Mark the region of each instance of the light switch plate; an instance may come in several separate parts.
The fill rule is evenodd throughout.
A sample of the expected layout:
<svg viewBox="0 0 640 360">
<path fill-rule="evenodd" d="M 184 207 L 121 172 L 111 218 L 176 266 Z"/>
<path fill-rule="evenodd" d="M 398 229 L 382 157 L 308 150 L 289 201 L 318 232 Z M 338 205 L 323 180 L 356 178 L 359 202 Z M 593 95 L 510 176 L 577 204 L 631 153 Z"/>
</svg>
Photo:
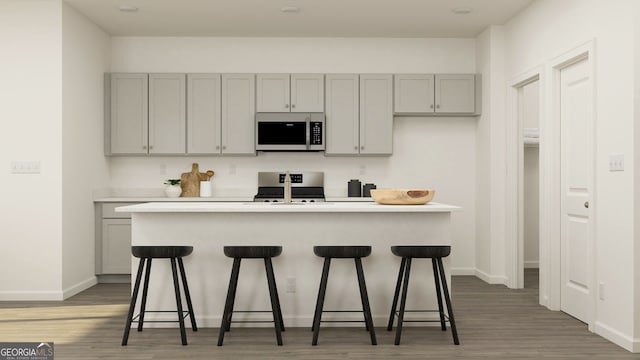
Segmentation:
<svg viewBox="0 0 640 360">
<path fill-rule="evenodd" d="M 40 173 L 40 161 L 12 161 L 11 164 L 11 173 L 16 174 L 36 174 Z"/>
<path fill-rule="evenodd" d="M 624 171 L 624 155 L 622 154 L 610 154 L 609 157 L 609 171 Z"/>
</svg>

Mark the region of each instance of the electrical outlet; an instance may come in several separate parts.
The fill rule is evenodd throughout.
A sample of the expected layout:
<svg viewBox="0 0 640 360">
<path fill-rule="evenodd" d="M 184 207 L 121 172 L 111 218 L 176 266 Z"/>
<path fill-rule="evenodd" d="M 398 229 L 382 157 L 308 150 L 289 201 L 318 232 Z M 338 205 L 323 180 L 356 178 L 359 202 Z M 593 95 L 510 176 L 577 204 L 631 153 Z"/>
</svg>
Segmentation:
<svg viewBox="0 0 640 360">
<path fill-rule="evenodd" d="M 609 171 L 624 171 L 624 155 L 622 154 L 610 154 L 609 157 Z"/>
<path fill-rule="evenodd" d="M 604 293 L 605 291 L 605 287 L 604 283 L 600 282 L 599 285 L 599 299 L 603 301 L 604 301 L 605 297 Z"/>
<path fill-rule="evenodd" d="M 286 282 L 286 292 L 289 293 L 295 293 L 296 291 L 296 278 L 294 277 L 287 277 Z"/>
<path fill-rule="evenodd" d="M 13 161 L 11 164 L 11 173 L 16 174 L 36 174 L 40 173 L 40 161 Z"/>
</svg>

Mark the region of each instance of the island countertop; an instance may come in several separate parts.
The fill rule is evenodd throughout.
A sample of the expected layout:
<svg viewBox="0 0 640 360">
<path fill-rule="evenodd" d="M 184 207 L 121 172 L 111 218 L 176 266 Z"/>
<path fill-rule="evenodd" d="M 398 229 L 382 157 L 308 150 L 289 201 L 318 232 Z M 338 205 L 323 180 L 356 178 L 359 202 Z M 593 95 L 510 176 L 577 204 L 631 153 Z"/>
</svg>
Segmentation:
<svg viewBox="0 0 640 360">
<path fill-rule="evenodd" d="M 391 253 L 390 247 L 396 245 L 451 245 L 451 217 L 453 212 L 462 211 L 460 207 L 432 202 L 424 205 L 382 205 L 372 202 L 330 202 L 299 205 L 255 202 L 152 202 L 116 207 L 117 212 L 131 213 L 131 245 L 136 246 L 173 245 L 193 246 L 193 253 L 183 259 L 198 325 L 202 327 L 219 327 L 233 259 L 224 256 L 224 245 L 241 245 L 282 246 L 282 254 L 272 260 L 286 326 L 311 327 L 320 276 L 323 266 L 323 259 L 313 254 L 314 245 L 368 245 L 372 247 L 371 255 L 362 259 L 374 322 L 379 325 L 384 323 L 389 314 L 394 287 L 401 259 Z M 355 309 L 361 308 L 353 260 L 336 259 L 331 265 L 331 273 L 325 301 L 326 308 Z M 250 259 L 242 262 L 236 300 L 237 309 L 253 311 L 263 310 L 270 305 L 263 262 Z M 175 295 L 171 288 L 171 268 L 157 260 L 149 286 L 148 309 L 175 309 Z M 424 284 L 411 289 L 408 300 L 422 308 L 437 308 L 434 292 L 431 261 L 416 261 L 412 265 Z M 346 314 L 340 313 L 338 318 L 343 317 L 351 321 L 361 319 L 361 313 Z M 259 314 L 251 313 L 234 314 L 234 319 L 247 320 Z M 148 320 L 160 320 L 165 313 L 151 313 Z M 131 268 L 134 278 L 139 260 L 132 258 Z M 443 261 L 447 270 L 451 260 L 448 256 Z"/>
<path fill-rule="evenodd" d="M 461 211 L 461 208 L 450 205 L 431 202 L 424 205 L 381 205 L 374 202 L 334 202 L 300 203 L 287 204 L 281 203 L 246 202 L 152 202 L 148 203 L 125 206 L 116 208 L 116 212 L 145 213 L 267 213 L 348 213 L 352 212 L 361 213 L 402 213 L 449 212 Z"/>
</svg>

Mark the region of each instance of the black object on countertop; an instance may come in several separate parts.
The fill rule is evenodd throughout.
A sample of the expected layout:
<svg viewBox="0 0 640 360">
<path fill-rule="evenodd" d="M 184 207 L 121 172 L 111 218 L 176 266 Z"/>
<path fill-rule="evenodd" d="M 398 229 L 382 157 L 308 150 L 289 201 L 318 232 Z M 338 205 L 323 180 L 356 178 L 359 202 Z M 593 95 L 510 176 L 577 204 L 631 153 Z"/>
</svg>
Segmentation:
<svg viewBox="0 0 640 360">
<path fill-rule="evenodd" d="M 358 179 L 353 179 L 348 182 L 348 197 L 360 197 L 362 196 L 361 191 L 361 183 Z"/>
<path fill-rule="evenodd" d="M 239 274 L 241 259 L 264 259 L 272 309 L 274 326 L 276 334 L 277 344 L 282 346 L 282 340 L 281 331 L 285 331 L 281 309 L 276 284 L 271 258 L 281 255 L 282 250 L 282 246 L 224 246 L 224 253 L 225 255 L 234 259 L 229 286 L 218 339 L 218 346 L 222 346 L 225 334 L 230 328 L 232 321 L 233 310 Z M 249 323 L 261 323 L 266 321 L 256 321 L 246 320 L 238 322 Z M 236 311 L 239 312 L 263 312 L 261 311 Z"/>
<path fill-rule="evenodd" d="M 370 190 L 375 189 L 376 189 L 376 185 L 371 183 L 368 183 L 363 186 L 363 197 L 371 197 Z"/>
<path fill-rule="evenodd" d="M 182 345 L 187 345 L 187 341 L 184 320 L 189 315 L 193 331 L 197 331 L 197 327 L 191 300 L 182 258 L 191 254 L 193 250 L 193 246 L 132 246 L 132 255 L 141 259 L 140 260 L 135 283 L 121 346 L 127 346 L 129 334 L 132 322 L 138 322 L 138 331 L 142 331 L 144 322 L 145 313 L 150 312 L 172 312 L 170 311 L 156 311 L 146 310 L 146 304 L 152 259 L 169 259 L 171 264 L 176 300 L 178 319 L 177 321 L 171 321 L 151 320 L 146 322 L 179 322 L 181 335 Z M 146 261 L 146 266 L 145 277 L 140 312 L 134 319 L 133 315 L 142 278 L 143 269 Z M 188 311 L 183 311 L 176 262 L 180 270 Z"/>
<path fill-rule="evenodd" d="M 441 320 L 412 320 L 409 322 L 440 322 L 442 331 L 446 331 L 446 321 L 449 321 L 455 345 L 459 345 L 459 341 L 451 302 L 445 275 L 442 259 L 450 254 L 451 246 L 392 246 L 391 250 L 393 254 L 402 258 L 396 286 L 387 330 L 391 332 L 395 316 L 397 315 L 398 321 L 395 339 L 395 345 L 399 345 L 400 341 L 404 317 L 411 264 L 413 258 L 431 258 L 438 305 L 438 310 L 405 310 L 413 312 L 438 312 Z M 447 308 L 448 316 L 444 313 L 440 283 L 442 286 Z M 402 287 L 402 296 L 399 310 L 396 310 L 401 287 Z"/>
<path fill-rule="evenodd" d="M 371 255 L 371 246 L 314 246 L 314 253 L 318 256 L 324 258 L 324 263 L 312 327 L 313 334 L 312 345 L 317 345 L 321 320 L 323 312 L 352 312 L 350 311 L 323 311 L 324 301 L 327 286 L 330 264 L 332 258 L 337 258 L 346 259 L 353 258 L 355 262 L 364 316 L 364 320 L 366 327 L 370 334 L 372 346 L 377 344 L 370 307 L 362 265 L 361 258 Z M 359 322 L 357 321 L 348 321 L 333 320 L 324 322 Z"/>
</svg>

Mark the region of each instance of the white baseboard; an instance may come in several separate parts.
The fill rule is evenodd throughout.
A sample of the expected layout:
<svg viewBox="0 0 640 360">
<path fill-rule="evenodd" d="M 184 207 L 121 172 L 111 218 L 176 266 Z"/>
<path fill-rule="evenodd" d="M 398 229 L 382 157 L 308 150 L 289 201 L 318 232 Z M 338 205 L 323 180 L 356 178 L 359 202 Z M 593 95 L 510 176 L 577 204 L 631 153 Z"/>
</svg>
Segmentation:
<svg viewBox="0 0 640 360">
<path fill-rule="evenodd" d="M 539 261 L 526 261 L 525 259 L 524 263 L 524 267 L 525 269 L 532 268 L 539 268 Z"/>
<path fill-rule="evenodd" d="M 63 296 L 63 300 L 75 295 L 97 284 L 98 283 L 96 275 L 92 277 L 74 285 L 63 290 L 62 294 Z"/>
<path fill-rule="evenodd" d="M 640 352 L 640 339 L 635 339 L 624 334 L 619 331 L 608 326 L 600 322 L 596 322 L 594 327 L 595 333 L 610 341 L 619 346 L 631 352 L 637 353 Z"/>
<path fill-rule="evenodd" d="M 87 289 L 97 284 L 97 278 L 94 276 L 90 278 L 74 285 L 66 289 L 53 291 L 0 291 L 0 301 L 62 301 Z"/>
<path fill-rule="evenodd" d="M 488 283 L 489 284 L 499 284 L 503 285 L 506 284 L 506 277 L 504 276 L 496 276 L 488 274 L 478 269 L 475 269 L 475 276 Z"/>
</svg>

